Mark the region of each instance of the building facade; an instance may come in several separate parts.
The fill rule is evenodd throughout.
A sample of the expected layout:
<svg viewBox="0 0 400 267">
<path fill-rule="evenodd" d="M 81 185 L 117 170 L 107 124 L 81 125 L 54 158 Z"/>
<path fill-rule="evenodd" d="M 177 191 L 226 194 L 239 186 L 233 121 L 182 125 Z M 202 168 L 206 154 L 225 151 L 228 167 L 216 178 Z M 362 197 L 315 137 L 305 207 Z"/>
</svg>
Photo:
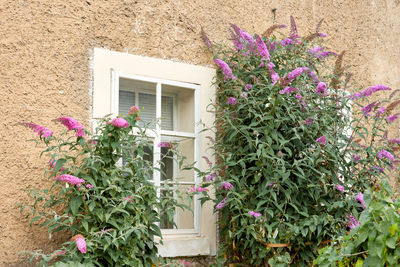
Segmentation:
<svg viewBox="0 0 400 267">
<path fill-rule="evenodd" d="M 274 23 L 289 24 L 289 16 L 294 15 L 301 36 L 312 32 L 320 19 L 325 18 L 321 28 L 328 36 L 325 40 L 326 47 L 336 52 L 347 50 L 344 63 L 348 65 L 358 86 L 363 87 L 374 84 L 385 84 L 393 88 L 400 88 L 400 49 L 399 18 L 400 4 L 398 0 L 345 1 L 323 0 L 282 1 L 268 0 L 217 1 L 213 0 L 192 1 L 146 0 L 106 1 L 88 0 L 84 1 L 2 0 L 0 4 L 0 87 L 1 121 L 0 134 L 0 180 L 2 187 L 0 194 L 1 204 L 0 221 L 0 266 L 25 266 L 25 258 L 19 251 L 41 249 L 48 252 L 66 237 L 60 236 L 49 237 L 46 230 L 29 224 L 19 212 L 18 203 L 27 200 L 25 189 L 48 185 L 52 182 L 43 177 L 43 170 L 49 159 L 38 157 L 41 148 L 25 140 L 35 137 L 32 133 L 14 124 L 21 121 L 45 125 L 57 132 L 63 127 L 51 122 L 53 118 L 64 116 L 74 117 L 89 129 L 95 119 L 110 113 L 119 114 L 132 104 L 146 107 L 145 118 L 163 117 L 159 132 L 160 141 L 185 138 L 183 149 L 189 158 L 198 159 L 206 147 L 202 136 L 197 135 L 196 122 L 200 120 L 212 125 L 212 115 L 206 112 L 206 107 L 213 96 L 212 78 L 215 72 L 211 54 L 206 50 L 200 35 L 201 27 L 214 42 L 227 42 L 229 38 L 228 23 L 233 23 L 250 33 L 261 33 Z M 168 256 L 213 255 L 216 251 L 215 217 L 211 205 L 201 207 L 197 204 L 193 217 L 183 214 L 176 214 L 177 229 L 165 228 L 165 245 L 160 250 L 161 254 Z M 188 173 L 181 186 L 196 185 L 195 175 Z M 389 135 L 398 138 L 398 125 L 393 125 Z M 283 29 L 276 34 L 288 34 L 288 30 Z"/>
</svg>

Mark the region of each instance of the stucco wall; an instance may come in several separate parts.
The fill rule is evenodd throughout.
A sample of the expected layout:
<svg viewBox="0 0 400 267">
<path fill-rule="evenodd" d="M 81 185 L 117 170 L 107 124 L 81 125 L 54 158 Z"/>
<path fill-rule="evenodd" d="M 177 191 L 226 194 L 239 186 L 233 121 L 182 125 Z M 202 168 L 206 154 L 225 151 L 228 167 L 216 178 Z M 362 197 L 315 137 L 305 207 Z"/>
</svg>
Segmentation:
<svg viewBox="0 0 400 267">
<path fill-rule="evenodd" d="M 245 0 L 220 1 L 204 0 L 179 1 L 175 0 L 128 0 L 124 1 L 76 0 L 0 0 L 0 160 L 0 201 L 0 266 L 24 266 L 23 257 L 17 255 L 20 250 L 49 249 L 57 239 L 50 240 L 45 232 L 37 228 L 30 228 L 18 211 L 17 203 L 25 199 L 25 193 L 21 190 L 46 183 L 42 170 L 48 159 L 38 159 L 39 148 L 25 140 L 35 136 L 29 130 L 13 125 L 19 121 L 30 121 L 49 126 L 55 130 L 62 128 L 50 120 L 62 115 L 72 116 L 87 125 L 90 114 L 90 60 L 93 47 L 100 47 L 142 55 L 170 59 L 202 65 L 212 64 L 210 56 L 204 49 L 199 33 L 201 25 L 212 40 L 221 41 L 229 37 L 227 30 L 229 21 L 234 23 L 251 33 L 261 33 L 274 22 L 288 24 L 290 13 L 296 18 L 300 34 L 308 34 L 322 17 L 326 19 L 321 29 L 328 34 L 327 46 L 337 51 L 347 49 L 345 59 L 361 86 L 381 83 L 400 89 L 399 57 L 400 53 L 400 17 L 400 0 L 292 0 L 288 1 L 276 0 L 267 1 Z M 398 137 L 398 127 L 392 127 L 391 136 Z M 272 8 L 276 8 L 274 17 Z"/>
</svg>

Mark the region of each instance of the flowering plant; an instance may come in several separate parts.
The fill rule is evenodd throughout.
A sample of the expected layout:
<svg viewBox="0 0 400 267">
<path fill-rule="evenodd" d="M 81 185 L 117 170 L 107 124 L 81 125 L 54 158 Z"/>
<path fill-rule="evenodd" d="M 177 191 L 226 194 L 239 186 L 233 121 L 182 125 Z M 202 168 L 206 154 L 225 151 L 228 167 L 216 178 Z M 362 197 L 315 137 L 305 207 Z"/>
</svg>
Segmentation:
<svg viewBox="0 0 400 267">
<path fill-rule="evenodd" d="M 160 210 L 164 216 L 163 221 L 169 220 L 177 207 L 187 207 L 184 202 L 166 193 L 161 202 L 157 196 L 157 188 L 151 180 L 154 171 L 153 162 L 148 160 L 152 155 L 147 154 L 152 143 L 145 135 L 146 128 L 138 127 L 139 110 L 133 106 L 125 118 L 103 119 L 92 135 L 77 120 L 67 117 L 63 117 L 53 120 L 67 126 L 67 131 L 62 133 L 60 138 L 56 137 L 52 131 L 42 126 L 30 123 L 20 123 L 34 130 L 46 145 L 46 149 L 41 153 L 50 156 L 49 166 L 45 174 L 54 181 L 50 189 L 29 190 L 33 203 L 21 205 L 21 211 L 28 211 L 32 217 L 30 223 L 40 223 L 41 228 L 46 226 L 50 235 L 62 231 L 73 237 L 55 251 L 47 255 L 41 254 L 45 263 L 57 258 L 63 263 L 73 263 L 73 267 L 82 264 L 86 266 L 150 266 L 159 262 L 156 237 L 161 238 L 160 224 Z M 74 131 L 75 136 L 70 136 L 69 131 Z M 174 149 L 169 146 L 173 158 Z M 168 188 L 169 192 L 174 192 L 172 188 Z"/>
<path fill-rule="evenodd" d="M 251 266 L 263 266 L 268 263 L 272 265 L 280 263 L 308 266 L 316 254 L 317 247 L 330 241 L 358 224 L 359 213 L 365 208 L 363 192 L 371 186 L 377 186 L 396 162 L 393 151 L 399 142 L 395 139 L 387 139 L 386 125 L 396 119 L 391 113 L 396 102 L 390 104 L 385 100 L 368 103 L 368 97 L 380 91 L 386 91 L 391 89 L 382 85 L 372 86 L 353 94 L 348 93 L 350 83 L 342 63 L 344 52 L 337 54 L 327 50 L 320 43 L 325 34 L 319 32 L 320 22 L 315 33 L 303 38 L 299 37 L 294 20 L 291 16 L 290 36 L 280 41 L 275 36 L 271 37 L 272 31 L 283 26 L 273 26 L 261 36 L 257 35 L 252 36 L 235 25 L 231 29 L 231 37 L 235 49 L 212 43 L 203 31 L 203 39 L 213 53 L 218 68 L 216 101 L 213 106 L 216 113 L 216 120 L 212 129 L 217 135 L 211 146 L 215 149 L 216 163 L 205 176 L 202 187 L 215 186 L 217 198 L 211 198 L 206 191 L 202 191 L 203 201 L 212 199 L 219 214 L 221 235 L 220 248 L 227 262 L 238 262 Z M 332 57 L 338 57 L 332 67 Z M 229 189 L 222 184 L 230 183 Z"/>
</svg>

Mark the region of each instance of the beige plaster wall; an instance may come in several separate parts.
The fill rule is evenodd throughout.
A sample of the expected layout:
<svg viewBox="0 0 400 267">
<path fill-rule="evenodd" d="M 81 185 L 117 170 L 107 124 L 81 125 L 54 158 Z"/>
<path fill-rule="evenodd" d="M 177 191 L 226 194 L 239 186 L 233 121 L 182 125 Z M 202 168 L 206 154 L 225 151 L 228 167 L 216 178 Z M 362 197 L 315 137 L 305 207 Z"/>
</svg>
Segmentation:
<svg viewBox="0 0 400 267">
<path fill-rule="evenodd" d="M 202 25 L 212 40 L 220 41 L 228 39 L 228 23 L 233 22 L 249 32 L 262 33 L 274 20 L 278 23 L 288 23 L 290 13 L 296 18 L 300 33 L 305 34 L 314 29 L 315 24 L 322 18 L 326 18 L 322 28 L 328 35 L 326 44 L 335 51 L 346 50 L 345 62 L 349 63 L 356 79 L 363 85 L 382 83 L 395 88 L 400 88 L 399 56 L 400 52 L 400 17 L 400 0 L 233 0 L 229 1 L 217 0 L 158 0 L 114 0 L 110 1 L 92 0 L 0 0 L 0 163 L 0 202 L 0 266 L 26 266 L 18 251 L 40 249 L 49 250 L 58 239 L 50 240 L 45 232 L 35 227 L 31 229 L 18 212 L 17 203 L 26 198 L 23 189 L 47 183 L 42 175 L 42 170 L 48 159 L 38 159 L 38 148 L 25 140 L 34 136 L 29 130 L 13 125 L 19 121 L 31 121 L 49 126 L 56 131 L 62 128 L 49 121 L 61 115 L 72 116 L 87 125 L 90 114 L 90 60 L 93 47 L 100 47 L 147 56 L 170 59 L 202 65 L 212 64 L 210 55 L 206 53 L 199 34 Z M 392 137 L 398 137 L 398 130 L 395 126 L 391 131 Z M 274 17 L 272 8 L 276 8 Z"/>
</svg>

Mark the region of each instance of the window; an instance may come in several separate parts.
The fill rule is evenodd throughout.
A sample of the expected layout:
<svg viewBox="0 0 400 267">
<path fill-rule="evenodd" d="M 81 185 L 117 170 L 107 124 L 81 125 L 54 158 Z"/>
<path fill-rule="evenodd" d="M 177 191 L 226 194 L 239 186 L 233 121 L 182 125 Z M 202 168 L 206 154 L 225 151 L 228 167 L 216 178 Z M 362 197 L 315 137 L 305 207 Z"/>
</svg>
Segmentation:
<svg viewBox="0 0 400 267">
<path fill-rule="evenodd" d="M 161 142 L 170 142 L 174 144 L 188 162 L 196 162 L 198 169 L 207 168 L 200 160 L 200 156 L 207 156 L 212 159 L 212 151 L 207 150 L 206 134 L 200 132 L 198 121 L 211 126 L 214 119 L 214 115 L 206 111 L 207 105 L 214 96 L 213 78 L 215 74 L 215 70 L 211 68 L 134 55 L 95 48 L 92 62 L 93 78 L 92 119 L 101 118 L 108 114 L 115 116 L 126 113 L 133 104 L 141 109 L 141 123 L 149 125 L 152 130 L 147 132 L 153 143 L 148 152 L 153 156 L 153 164 L 165 171 L 163 176 L 158 172 L 153 173 L 153 180 L 156 184 L 169 183 L 173 177 L 178 177 L 179 187 L 186 191 L 190 187 L 194 186 L 199 182 L 194 171 L 180 171 L 174 160 L 169 157 L 168 149 L 157 146 Z M 216 217 L 213 211 L 212 203 L 201 206 L 196 197 L 193 201 L 193 214 L 188 211 L 177 210 L 174 219 L 178 227 L 174 227 L 165 220 L 161 224 L 163 235 L 163 245 L 159 246 L 159 254 L 168 257 L 204 255 L 216 255 Z M 169 192 L 159 192 L 160 196 Z"/>
<path fill-rule="evenodd" d="M 114 104 L 111 111 L 115 115 L 127 116 L 130 106 L 137 105 L 141 111 L 140 116 L 140 126 L 146 125 L 153 130 L 146 132 L 152 141 L 153 147 L 147 152 L 152 155 L 153 167 L 162 169 L 163 173 L 157 172 L 153 173 L 153 181 L 156 185 L 177 182 L 179 191 L 187 192 L 189 188 L 197 185 L 198 181 L 195 171 L 181 171 L 178 167 L 177 161 L 172 158 L 167 147 L 158 147 L 161 142 L 167 142 L 174 145 L 185 159 L 187 164 L 199 162 L 198 149 L 198 130 L 195 122 L 199 122 L 196 101 L 198 99 L 199 85 L 126 74 L 112 71 L 113 81 L 112 81 Z M 175 226 L 167 220 L 167 215 L 161 212 L 162 221 L 160 226 L 164 233 L 182 234 L 187 233 L 198 233 L 199 212 L 200 204 L 196 197 L 190 202 L 193 212 L 177 209 L 174 216 Z M 162 196 L 171 192 L 160 191 L 158 195 Z"/>
</svg>

